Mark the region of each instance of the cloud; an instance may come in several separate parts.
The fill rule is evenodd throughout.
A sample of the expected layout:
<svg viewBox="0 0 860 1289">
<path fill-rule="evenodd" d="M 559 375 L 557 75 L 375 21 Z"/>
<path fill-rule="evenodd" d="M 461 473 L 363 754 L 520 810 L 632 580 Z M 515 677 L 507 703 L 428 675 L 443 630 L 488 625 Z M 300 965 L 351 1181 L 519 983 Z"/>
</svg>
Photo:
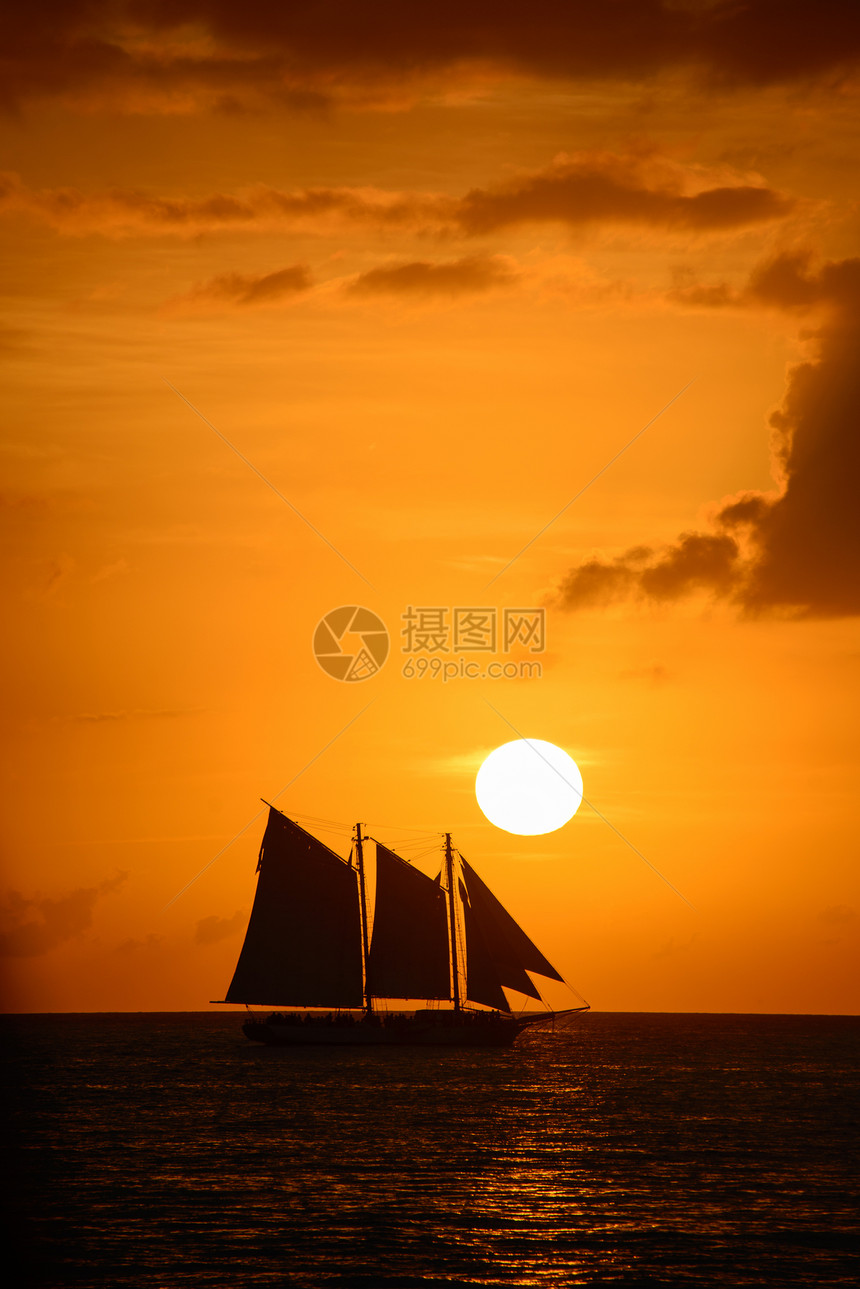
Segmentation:
<svg viewBox="0 0 860 1289">
<path fill-rule="evenodd" d="M 521 276 L 509 258 L 499 255 L 467 257 L 447 262 L 412 261 L 405 263 L 382 266 L 359 275 L 347 285 L 347 294 L 355 296 L 392 295 L 401 296 L 454 296 L 485 291 L 514 284 Z"/>
<path fill-rule="evenodd" d="M 855 317 L 860 306 L 860 258 L 825 263 L 816 271 L 813 267 L 813 258 L 810 252 L 802 250 L 782 254 L 756 268 L 752 273 L 746 295 L 747 300 L 757 301 L 787 310 L 806 310 L 812 306 L 822 304 L 831 306 L 844 321 L 846 313 Z"/>
<path fill-rule="evenodd" d="M 672 601 L 698 591 L 731 601 L 748 613 L 779 612 L 816 617 L 839 617 L 860 614 L 860 512 L 855 495 L 860 474 L 860 435 L 857 430 L 857 411 L 860 401 L 860 259 L 833 261 L 814 270 L 809 255 L 784 255 L 759 267 L 738 299 L 798 311 L 819 310 L 820 318 L 811 334 L 815 356 L 790 370 L 782 405 L 771 416 L 774 471 L 779 487 L 772 492 L 746 491 L 724 500 L 715 510 L 710 532 L 683 533 L 674 543 L 655 549 L 642 545 L 609 560 L 595 557 L 568 571 L 559 586 L 557 602 L 568 610 L 597 606 L 630 596 L 652 601 Z"/>
<path fill-rule="evenodd" d="M 135 955 L 141 952 L 154 949 L 164 941 L 164 937 L 150 932 L 145 939 L 128 938 L 115 947 L 113 951 L 116 955 L 126 956 Z"/>
<path fill-rule="evenodd" d="M 208 945 L 216 943 L 232 935 L 243 927 L 247 920 L 247 913 L 240 910 L 230 918 L 223 918 L 212 915 L 198 921 L 195 930 L 195 943 L 202 945 Z"/>
<path fill-rule="evenodd" d="M 749 184 L 721 184 L 685 192 L 702 175 L 653 155 L 625 156 L 603 152 L 587 152 L 561 157 L 548 169 L 523 175 L 505 185 L 471 190 L 458 204 L 453 216 L 467 234 L 480 235 L 513 225 L 553 222 L 575 227 L 598 223 L 620 223 L 693 232 L 719 232 L 782 218 L 793 208 L 791 200 L 767 187 Z"/>
<path fill-rule="evenodd" d="M 860 297 L 860 260 L 855 259 L 825 263 L 815 271 L 811 252 L 802 249 L 782 253 L 756 267 L 745 285 L 739 290 L 724 283 L 683 285 L 667 293 L 673 302 L 709 308 L 732 307 L 742 309 L 767 306 L 786 312 L 804 313 L 820 305 L 828 306 L 838 311 L 852 310 Z"/>
<path fill-rule="evenodd" d="M 515 284 L 521 275 L 510 257 L 482 255 L 441 262 L 415 261 L 388 263 L 355 276 L 339 285 L 346 297 L 400 296 L 437 297 L 480 293 Z M 264 275 L 248 275 L 235 272 L 219 275 L 168 302 L 167 309 L 221 306 L 233 307 L 278 304 L 309 292 L 313 286 L 312 275 L 306 266 L 297 265 Z"/>
<path fill-rule="evenodd" d="M 732 586 L 738 554 L 738 544 L 730 537 L 718 534 L 685 533 L 681 535 L 676 544 L 655 552 L 651 547 L 634 547 L 612 561 L 589 560 L 568 573 L 561 585 L 560 598 L 565 608 L 600 607 L 638 591 L 647 598 L 662 602 L 676 600 L 699 589 L 726 593 Z"/>
<path fill-rule="evenodd" d="M 407 192 L 365 188 L 320 188 L 286 191 L 259 184 L 234 194 L 216 193 L 194 198 L 153 195 L 129 188 L 87 193 L 74 188 L 34 189 L 13 172 L 0 173 L 0 213 L 22 214 L 70 235 L 197 237 L 200 233 L 302 231 L 321 236 L 357 226 L 463 238 L 482 237 L 509 227 L 553 223 L 579 230 L 598 225 L 620 225 L 699 235 L 716 235 L 785 218 L 795 206 L 791 198 L 768 187 L 756 177 L 680 163 L 652 152 L 619 154 L 592 150 L 558 156 L 549 166 L 521 174 L 505 183 L 472 189 L 459 198 L 431 192 Z M 243 277 L 229 275 L 218 290 L 241 293 Z"/>
<path fill-rule="evenodd" d="M 385 228 L 393 226 L 415 227 L 429 218 L 437 220 L 445 202 L 431 194 L 417 195 L 366 188 L 314 188 L 289 192 L 258 184 L 234 194 L 216 193 L 194 198 L 152 195 L 136 189 L 118 189 L 89 193 L 74 188 L 36 189 L 27 185 L 15 172 L 4 172 L 0 174 L 0 213 L 21 214 L 43 221 L 60 232 L 75 235 L 98 234 L 111 237 L 144 236 L 196 236 L 200 234 L 240 229 L 262 233 L 287 229 L 322 233 L 348 225 L 365 224 Z"/>
<path fill-rule="evenodd" d="M 123 872 L 95 887 L 79 888 L 56 899 L 45 896 L 26 898 L 17 891 L 9 891 L 2 914 L 4 926 L 0 936 L 0 955 L 10 957 L 27 957 L 40 956 L 88 930 L 92 923 L 93 911 L 99 899 L 120 889 L 127 879 L 128 874 Z"/>
<path fill-rule="evenodd" d="M 303 265 L 295 265 L 271 273 L 257 275 L 232 272 L 219 275 L 195 287 L 189 292 L 174 299 L 172 305 L 198 305 L 217 304 L 242 307 L 280 303 L 310 290 L 314 282 L 309 269 Z"/>
<path fill-rule="evenodd" d="M 225 0 L 41 0 L 38 23 L 26 8 L 7 6 L 3 100 L 9 109 L 29 100 L 53 97 L 81 110 L 189 112 L 199 110 L 243 111 L 273 105 L 296 111 L 321 111 L 331 104 L 387 108 L 408 107 L 422 95 L 485 89 L 487 84 L 527 76 L 562 81 L 618 79 L 636 83 L 680 68 L 712 87 L 760 86 L 844 75 L 856 66 L 860 44 L 860 15 L 842 0 L 746 0 L 742 3 L 679 3 L 675 0 L 532 0 L 528 7 L 498 4 L 496 0 L 411 0 L 357 0 L 347 5 L 318 0 L 295 3 L 271 0 L 239 5 Z"/>
</svg>

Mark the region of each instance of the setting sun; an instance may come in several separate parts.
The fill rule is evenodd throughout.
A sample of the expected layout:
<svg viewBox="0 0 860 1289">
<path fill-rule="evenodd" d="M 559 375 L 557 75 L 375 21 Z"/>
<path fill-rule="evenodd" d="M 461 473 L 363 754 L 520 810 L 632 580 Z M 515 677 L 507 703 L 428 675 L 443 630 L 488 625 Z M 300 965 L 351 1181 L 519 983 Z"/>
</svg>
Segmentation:
<svg viewBox="0 0 860 1289">
<path fill-rule="evenodd" d="M 476 778 L 475 791 L 479 806 L 491 823 L 508 832 L 523 835 L 538 835 L 556 831 L 572 818 L 581 804 L 583 787 L 581 775 L 575 762 L 563 749 L 542 740 L 520 739 L 504 744 L 493 751 L 483 762 Z"/>
</svg>

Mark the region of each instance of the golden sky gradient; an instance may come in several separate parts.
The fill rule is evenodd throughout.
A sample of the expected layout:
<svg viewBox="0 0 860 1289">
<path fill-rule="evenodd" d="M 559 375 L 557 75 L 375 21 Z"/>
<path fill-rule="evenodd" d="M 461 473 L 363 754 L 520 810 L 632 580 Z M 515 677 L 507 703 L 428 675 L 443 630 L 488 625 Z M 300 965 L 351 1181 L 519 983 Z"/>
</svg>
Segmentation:
<svg viewBox="0 0 860 1289">
<path fill-rule="evenodd" d="M 224 995 L 250 908 L 260 835 L 259 799 L 344 826 L 325 838 L 344 854 L 356 819 L 389 844 L 445 830 L 565 975 L 600 1010 L 857 1012 L 860 995 L 857 811 L 860 509 L 858 505 L 858 9 L 849 3 L 433 3 L 231 3 L 215 0 L 67 0 L 14 11 L 4 42 L 2 165 L 4 559 L 4 1006 L 10 1010 L 195 1010 Z M 540 679 L 406 679 L 400 635 L 407 606 L 545 607 L 546 643 Z M 474 802 L 473 778 L 485 754 L 518 733 L 562 745 L 582 768 L 587 806 L 560 832 L 529 840 L 494 830 Z M 379 675 L 352 685 L 325 676 L 310 651 L 317 620 L 340 604 L 365 604 L 387 622 L 393 650 Z"/>
</svg>

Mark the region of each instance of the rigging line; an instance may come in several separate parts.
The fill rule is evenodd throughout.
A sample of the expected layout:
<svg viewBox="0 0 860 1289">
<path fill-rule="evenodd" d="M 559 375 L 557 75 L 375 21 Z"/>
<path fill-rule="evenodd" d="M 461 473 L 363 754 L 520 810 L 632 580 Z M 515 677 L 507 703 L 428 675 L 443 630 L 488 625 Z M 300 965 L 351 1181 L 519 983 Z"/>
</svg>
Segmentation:
<svg viewBox="0 0 860 1289">
<path fill-rule="evenodd" d="M 344 839 L 348 839 L 351 835 L 348 831 L 340 829 L 334 829 L 318 825 L 313 825 L 313 833 L 324 833 L 329 836 L 332 836 Z M 310 831 L 308 828 L 304 830 Z"/>
<path fill-rule="evenodd" d="M 567 980 L 567 978 L 563 977 L 563 982 L 579 1000 L 590 1009 L 591 1005 L 581 992 Z"/>
<path fill-rule="evenodd" d="M 174 904 L 251 826 L 266 810 L 260 809 L 210 861 L 175 895 L 161 909 L 162 913 Z M 373 699 L 346 723 L 337 734 L 305 764 L 281 790 L 272 797 L 272 804 L 316 762 L 368 709 L 374 700 Z"/>
<path fill-rule="evenodd" d="M 382 842 L 383 846 L 387 846 L 390 851 L 401 851 L 408 855 L 424 855 L 425 852 L 437 849 L 436 843 L 426 844 L 417 848 L 413 846 L 406 846 L 401 842 Z"/>
<path fill-rule="evenodd" d="M 435 836 L 444 836 L 444 832 L 434 828 L 430 825 L 424 825 L 420 827 L 414 827 L 396 824 L 392 824 L 376 820 L 370 822 L 365 826 L 383 827 L 390 828 L 404 832 L 415 832 Z"/>
<path fill-rule="evenodd" d="M 433 834 L 429 834 L 419 838 L 395 838 L 391 839 L 391 844 L 395 843 L 399 845 L 403 848 L 409 848 L 420 847 L 432 843 L 436 844 L 438 841 L 438 836 Z"/>
<path fill-rule="evenodd" d="M 613 824 L 581 793 L 581 799 L 659 878 L 682 900 L 695 912 L 695 907 L 689 899 Z M 579 791 L 564 776 L 556 767 L 551 764 L 534 745 L 532 740 L 525 738 L 507 717 L 502 714 L 494 705 L 484 698 L 485 703 L 515 732 L 520 739 L 528 743 L 532 751 L 542 759 L 574 793 Z"/>
<path fill-rule="evenodd" d="M 304 826 L 306 830 L 320 831 L 348 838 L 354 834 L 354 827 L 343 827 L 324 824 L 311 820 L 303 819 L 300 826 Z M 297 823 L 302 818 L 297 817 Z"/>
<path fill-rule="evenodd" d="M 421 851 L 410 858 L 409 862 L 412 863 L 427 857 L 431 855 L 435 855 L 439 854 L 439 848 L 434 846 Z"/>
<path fill-rule="evenodd" d="M 269 478 L 265 475 L 182 393 L 166 378 L 162 377 L 163 381 L 253 472 L 289 507 L 306 526 L 364 582 L 372 589 L 376 589 L 373 585 L 329 539 L 283 494 Z"/>
<path fill-rule="evenodd" d="M 381 823 L 377 821 L 371 821 L 365 825 L 380 828 L 386 827 L 405 832 L 421 832 L 424 836 L 436 838 L 444 838 L 446 830 L 452 832 L 479 827 L 485 827 L 486 823 L 480 825 L 461 823 L 453 823 L 447 830 L 436 829 L 426 824 L 423 830 L 416 828 L 407 828 L 406 826 Z M 423 838 L 419 836 L 416 840 L 420 842 Z"/>
<path fill-rule="evenodd" d="M 354 822 L 346 820 L 335 820 L 327 817 L 315 816 L 308 813 L 304 813 L 296 812 L 296 818 L 302 818 L 330 826 L 342 828 L 346 830 L 350 830 L 354 829 Z"/>
<path fill-rule="evenodd" d="M 296 820 L 302 819 L 318 827 L 333 831 L 350 832 L 353 826 L 339 821 L 330 821 L 302 814 L 295 812 L 292 817 Z"/>
<path fill-rule="evenodd" d="M 438 851 L 438 847 L 435 843 L 425 849 L 421 850 L 416 854 L 409 855 L 405 855 L 394 849 L 394 843 L 390 844 L 382 842 L 371 834 L 367 834 L 366 840 L 369 840 L 389 851 L 411 867 L 415 861 Z M 400 849 L 402 849 L 402 843 L 399 843 Z"/>
<path fill-rule="evenodd" d="M 521 549 L 511 560 L 484 585 L 484 591 L 491 586 L 592 486 L 686 391 L 695 381 L 695 376 L 671 399 L 573 496 Z"/>
<path fill-rule="evenodd" d="M 327 834 L 342 837 L 347 837 L 351 835 L 351 830 L 346 828 L 330 826 L 304 819 L 304 824 L 312 823 L 314 832 L 323 832 Z M 302 816 L 294 817 L 298 823 Z"/>
<path fill-rule="evenodd" d="M 377 844 L 381 844 L 385 849 L 390 850 L 405 862 L 411 865 L 417 860 L 421 859 L 429 854 L 438 853 L 438 847 L 433 845 L 420 850 L 416 853 L 405 855 L 395 850 L 390 846 L 385 843 L 379 843 L 376 838 L 372 838 Z"/>
<path fill-rule="evenodd" d="M 313 816 L 309 814 L 304 814 L 296 812 L 294 817 L 297 819 L 302 818 L 316 823 L 334 828 L 338 828 L 349 831 L 355 826 L 347 821 L 336 821 L 323 817 Z"/>
<path fill-rule="evenodd" d="M 400 854 L 394 850 L 392 845 L 381 842 L 371 834 L 367 833 L 363 839 L 374 842 L 377 846 L 381 846 L 384 850 L 388 851 L 403 862 L 411 866 L 412 862 L 412 858 L 408 858 Z"/>
</svg>

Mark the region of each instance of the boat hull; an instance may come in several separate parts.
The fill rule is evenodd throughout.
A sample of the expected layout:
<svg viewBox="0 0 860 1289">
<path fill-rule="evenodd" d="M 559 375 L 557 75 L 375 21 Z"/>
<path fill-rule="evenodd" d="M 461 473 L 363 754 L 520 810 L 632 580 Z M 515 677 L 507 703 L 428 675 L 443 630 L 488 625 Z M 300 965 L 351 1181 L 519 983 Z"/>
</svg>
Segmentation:
<svg viewBox="0 0 860 1289">
<path fill-rule="evenodd" d="M 296 1014 L 283 1018 L 271 1017 L 267 1020 L 248 1020 L 242 1027 L 247 1038 L 267 1046 L 288 1047 L 326 1046 L 331 1047 L 401 1046 L 476 1048 L 510 1047 L 524 1026 L 515 1018 L 496 1013 L 460 1013 L 435 1011 L 400 1017 L 375 1017 L 371 1020 L 341 1017 L 306 1019 Z"/>
</svg>

